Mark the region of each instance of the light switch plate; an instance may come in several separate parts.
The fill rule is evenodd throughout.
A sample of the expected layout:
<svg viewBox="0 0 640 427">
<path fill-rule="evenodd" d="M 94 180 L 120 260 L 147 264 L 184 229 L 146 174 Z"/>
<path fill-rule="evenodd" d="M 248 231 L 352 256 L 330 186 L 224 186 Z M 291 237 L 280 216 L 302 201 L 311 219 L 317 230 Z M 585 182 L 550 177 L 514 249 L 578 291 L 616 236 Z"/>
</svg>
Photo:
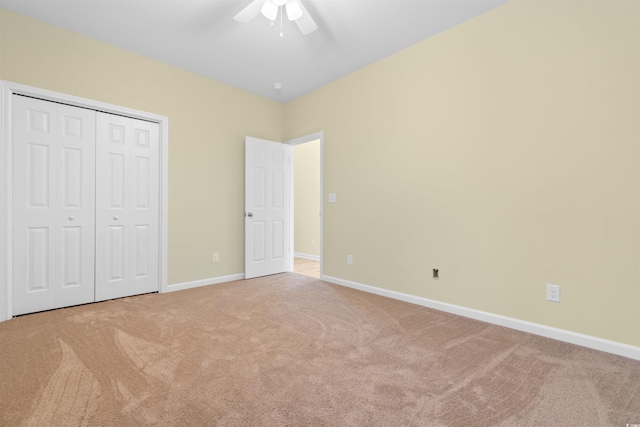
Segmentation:
<svg viewBox="0 0 640 427">
<path fill-rule="evenodd" d="M 335 203 L 337 202 L 337 198 L 336 193 L 329 193 L 328 197 L 329 199 L 329 203 Z"/>
</svg>

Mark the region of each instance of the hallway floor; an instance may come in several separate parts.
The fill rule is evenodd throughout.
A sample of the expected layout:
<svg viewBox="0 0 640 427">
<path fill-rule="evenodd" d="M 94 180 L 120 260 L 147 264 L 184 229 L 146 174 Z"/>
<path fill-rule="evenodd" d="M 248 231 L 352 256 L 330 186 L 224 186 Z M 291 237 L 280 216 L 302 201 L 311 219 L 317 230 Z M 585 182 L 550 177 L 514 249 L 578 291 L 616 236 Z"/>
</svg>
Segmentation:
<svg viewBox="0 0 640 427">
<path fill-rule="evenodd" d="M 316 278 L 320 278 L 320 265 L 319 261 L 312 260 L 303 258 L 295 257 L 294 260 L 294 272 L 300 274 L 307 276 Z"/>
</svg>

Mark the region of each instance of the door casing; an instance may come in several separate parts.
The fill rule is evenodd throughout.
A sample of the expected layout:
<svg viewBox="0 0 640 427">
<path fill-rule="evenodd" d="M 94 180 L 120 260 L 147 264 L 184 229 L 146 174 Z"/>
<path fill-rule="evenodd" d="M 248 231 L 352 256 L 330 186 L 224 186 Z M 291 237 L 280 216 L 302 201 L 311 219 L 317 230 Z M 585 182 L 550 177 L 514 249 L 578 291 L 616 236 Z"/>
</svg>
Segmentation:
<svg viewBox="0 0 640 427">
<path fill-rule="evenodd" d="M 11 257 L 13 220 L 12 212 L 12 125 L 13 95 L 22 95 L 83 108 L 115 114 L 158 123 L 160 128 L 160 216 L 159 247 L 160 253 L 159 266 L 160 292 L 167 292 L 167 264 L 168 247 L 167 243 L 168 225 L 168 117 L 115 105 L 47 90 L 8 81 L 0 80 L 0 128 L 2 132 L 0 136 L 0 322 L 12 318 L 12 261 Z"/>
</svg>

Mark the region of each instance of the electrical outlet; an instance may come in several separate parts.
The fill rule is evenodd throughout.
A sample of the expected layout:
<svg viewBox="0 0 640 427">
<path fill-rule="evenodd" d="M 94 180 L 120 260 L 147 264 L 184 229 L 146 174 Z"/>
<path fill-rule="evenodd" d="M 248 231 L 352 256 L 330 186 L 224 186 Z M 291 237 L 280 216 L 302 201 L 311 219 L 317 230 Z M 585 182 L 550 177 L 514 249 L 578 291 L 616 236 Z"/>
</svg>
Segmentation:
<svg viewBox="0 0 640 427">
<path fill-rule="evenodd" d="M 353 259 L 352 255 L 347 255 L 347 265 L 352 266 L 353 264 Z"/>
<path fill-rule="evenodd" d="M 214 263 L 218 263 L 219 261 L 219 253 L 215 252 L 212 255 L 212 262 Z"/>
<path fill-rule="evenodd" d="M 549 301 L 560 303 L 560 286 L 551 284 L 547 284 L 546 287 L 546 299 Z"/>
</svg>

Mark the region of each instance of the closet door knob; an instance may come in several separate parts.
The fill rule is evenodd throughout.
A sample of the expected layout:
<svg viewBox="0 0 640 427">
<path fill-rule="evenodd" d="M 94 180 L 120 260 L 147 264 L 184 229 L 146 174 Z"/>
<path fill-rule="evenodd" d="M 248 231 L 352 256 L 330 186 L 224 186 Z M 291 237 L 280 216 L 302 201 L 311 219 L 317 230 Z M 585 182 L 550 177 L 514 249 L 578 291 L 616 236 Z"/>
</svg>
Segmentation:
<svg viewBox="0 0 640 427">
<path fill-rule="evenodd" d="M 72 215 L 67 218 L 71 221 L 73 221 L 75 218 L 75 216 Z"/>
<path fill-rule="evenodd" d="M 119 218 L 118 216 L 114 216 L 113 219 L 117 221 Z"/>
</svg>

